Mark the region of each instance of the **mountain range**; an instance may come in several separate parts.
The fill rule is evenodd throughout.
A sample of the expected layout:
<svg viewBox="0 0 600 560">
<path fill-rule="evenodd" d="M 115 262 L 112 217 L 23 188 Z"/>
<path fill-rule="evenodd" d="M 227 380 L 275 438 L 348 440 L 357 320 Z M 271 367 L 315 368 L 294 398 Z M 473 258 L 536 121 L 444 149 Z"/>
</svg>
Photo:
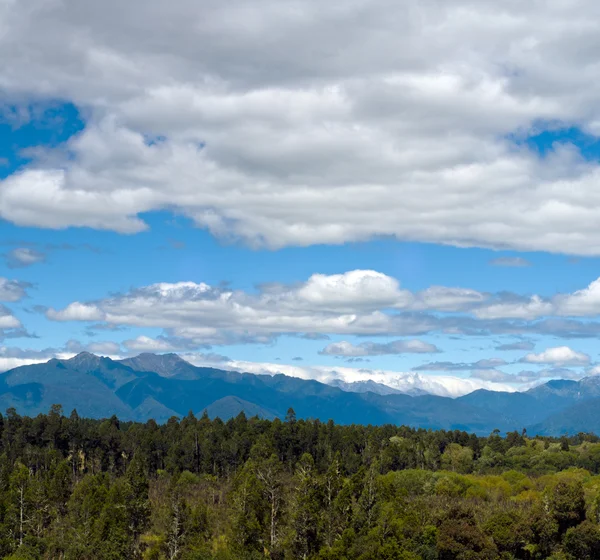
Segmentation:
<svg viewBox="0 0 600 560">
<path fill-rule="evenodd" d="M 0 411 L 13 407 L 21 414 L 32 415 L 48 411 L 52 404 L 61 404 L 66 414 L 75 408 L 81 416 L 100 418 L 115 415 L 124 420 L 165 422 L 173 416 L 182 417 L 191 411 L 198 416 L 205 411 L 211 416 L 226 420 L 243 412 L 248 416 L 258 416 L 269 419 L 284 418 L 289 408 L 293 408 L 298 418 L 318 418 L 323 421 L 331 419 L 338 423 L 383 424 L 388 423 L 435 429 L 458 429 L 484 435 L 497 428 L 503 431 L 527 429 L 529 434 L 558 435 L 565 433 L 591 432 L 600 433 L 600 377 L 588 377 L 579 381 L 555 380 L 526 391 L 513 393 L 479 390 L 457 398 L 435 396 L 416 390 L 408 394 L 372 381 L 353 383 L 336 382 L 331 385 L 282 375 L 258 375 L 194 366 L 175 354 L 142 354 L 136 357 L 116 360 L 83 352 L 70 359 L 52 359 L 46 363 L 22 366 L 0 374 Z"/>
</svg>

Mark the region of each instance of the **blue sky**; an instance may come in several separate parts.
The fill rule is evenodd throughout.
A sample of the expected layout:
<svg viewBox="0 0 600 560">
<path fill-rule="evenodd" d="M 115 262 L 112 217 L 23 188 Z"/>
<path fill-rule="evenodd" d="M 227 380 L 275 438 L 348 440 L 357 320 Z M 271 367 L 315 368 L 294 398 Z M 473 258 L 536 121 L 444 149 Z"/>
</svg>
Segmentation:
<svg viewBox="0 0 600 560">
<path fill-rule="evenodd" d="M 599 115 L 591 62 L 556 27 L 582 28 L 576 39 L 584 46 L 592 39 L 584 22 L 554 6 L 540 18 L 526 6 L 513 6 L 514 27 L 497 24 L 494 2 L 452 7 L 443 16 L 415 3 L 419 25 L 398 7 L 398 19 L 406 18 L 406 38 L 390 33 L 383 3 L 315 13 L 316 2 L 307 2 L 302 16 L 278 12 L 272 5 L 257 6 L 255 21 L 242 17 L 244 7 L 236 3 L 227 15 L 215 4 L 201 19 L 197 3 L 178 0 L 178 32 L 165 23 L 159 2 L 138 19 L 109 1 L 103 18 L 88 1 L 71 11 L 48 6 L 35 17 L 18 5 L 2 8 L 10 29 L 0 40 L 0 56 L 19 44 L 19 53 L 0 74 L 0 278 L 3 368 L 87 350 L 118 357 L 146 351 L 179 351 L 191 361 L 264 373 L 279 371 L 314 378 L 374 379 L 396 385 L 413 373 L 435 380 L 453 394 L 479 387 L 522 389 L 545 378 L 596 375 L 600 278 Z M 495 38 L 496 47 L 453 17 L 463 9 Z M 364 16 L 372 21 L 361 50 L 348 47 Z M 269 28 L 279 42 L 276 50 L 258 37 Z M 523 30 L 515 21 L 536 21 L 535 29 Z M 445 18 L 443 31 L 433 23 Z"/>
</svg>

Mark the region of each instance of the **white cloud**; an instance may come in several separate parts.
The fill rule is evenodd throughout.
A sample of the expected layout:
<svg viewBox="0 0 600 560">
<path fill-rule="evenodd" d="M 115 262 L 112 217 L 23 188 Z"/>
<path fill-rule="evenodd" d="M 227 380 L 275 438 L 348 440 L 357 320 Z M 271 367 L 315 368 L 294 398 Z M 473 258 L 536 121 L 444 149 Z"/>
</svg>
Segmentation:
<svg viewBox="0 0 600 560">
<path fill-rule="evenodd" d="M 105 317 L 101 310 L 94 305 L 86 304 L 78 302 L 73 302 L 64 309 L 60 311 L 57 311 L 51 308 L 46 313 L 48 318 L 55 321 L 102 321 Z"/>
<path fill-rule="evenodd" d="M 389 307 L 399 308 L 411 300 L 410 293 L 399 289 L 395 279 L 376 272 L 357 270 L 329 276 L 316 273 L 304 283 L 295 286 L 269 285 L 257 294 L 212 287 L 204 283 L 182 282 L 173 284 L 159 283 L 134 290 L 126 294 L 91 303 L 74 302 L 62 310 L 49 309 L 45 314 L 49 319 L 60 321 L 94 321 L 103 320 L 110 324 L 168 329 L 173 337 L 196 340 L 200 344 L 238 341 L 269 342 L 273 336 L 291 333 L 336 334 L 376 334 L 422 332 L 432 329 L 432 318 L 417 315 L 402 317 L 382 312 Z"/>
<path fill-rule="evenodd" d="M 49 360 L 48 359 L 42 358 L 17 358 L 0 356 L 0 373 L 7 371 L 14 368 L 37 363 L 43 363 Z"/>
<path fill-rule="evenodd" d="M 589 364 L 591 360 L 589 355 L 574 350 L 566 346 L 549 348 L 538 354 L 531 353 L 526 355 L 522 360 L 523 362 L 539 364 L 551 364 L 557 366 L 584 366 Z"/>
<path fill-rule="evenodd" d="M 61 310 L 47 309 L 46 318 L 57 321 L 72 321 L 103 322 L 104 327 L 134 326 L 166 329 L 161 344 L 174 349 L 188 350 L 203 345 L 253 342 L 268 343 L 280 335 L 300 335 L 315 338 L 332 334 L 366 336 L 419 336 L 430 333 L 473 335 L 534 333 L 567 337 L 589 337 L 600 333 L 600 323 L 562 318 L 585 308 L 581 298 L 585 290 L 569 295 L 559 295 L 549 298 L 537 296 L 525 297 L 512 294 L 490 294 L 468 289 L 436 286 L 415 293 L 402 288 L 398 280 L 373 270 L 354 270 L 339 275 L 314 274 L 304 282 L 292 285 L 268 284 L 259 287 L 256 293 L 192 282 L 159 283 L 134 289 L 123 294 L 92 302 L 74 302 Z M 591 317 L 598 313 L 591 302 L 587 309 Z M 133 340 L 132 347 L 142 348 L 146 343 Z"/>
<path fill-rule="evenodd" d="M 0 277 L 0 301 L 9 302 L 15 302 L 19 301 L 27 296 L 27 289 L 33 286 L 26 282 L 15 281 Z"/>
<path fill-rule="evenodd" d="M 129 350 L 135 352 L 170 352 L 178 348 L 164 338 L 152 338 L 144 335 L 140 335 L 134 339 L 130 339 L 123 342 L 123 345 Z"/>
<path fill-rule="evenodd" d="M 414 309 L 432 310 L 450 312 L 463 311 L 474 307 L 488 299 L 489 295 L 471 289 L 446 287 L 440 286 L 432 286 L 416 294 L 416 300 L 411 307 Z"/>
<path fill-rule="evenodd" d="M 37 263 L 44 262 L 46 258 L 46 254 L 37 250 L 30 248 L 16 248 L 8 252 L 6 256 L 7 265 L 11 268 L 18 268 L 27 267 Z"/>
<path fill-rule="evenodd" d="M 384 274 L 370 270 L 355 270 L 341 274 L 328 275 L 320 274 L 314 274 L 309 279 L 297 292 L 297 298 L 312 305 L 327 309 L 332 308 L 339 312 L 349 307 L 349 311 L 353 312 L 362 307 L 372 308 L 404 307 L 412 300 L 412 293 L 400 290 L 398 281 Z"/>
<path fill-rule="evenodd" d="M 26 365 L 46 362 L 52 358 L 56 357 L 60 358 L 73 356 L 69 353 L 65 354 L 60 351 L 51 348 L 40 350 L 23 349 L 15 347 L 0 346 L 0 372 Z"/>
<path fill-rule="evenodd" d="M 595 315 L 600 313 L 600 278 L 590 283 L 586 288 L 567 295 L 559 296 L 556 299 L 557 307 L 561 314 L 572 316 L 586 316 Z"/>
<path fill-rule="evenodd" d="M 9 309 L 1 305 L 0 306 L 0 331 L 6 329 L 18 329 L 22 327 L 21 323 L 12 313 Z"/>
<path fill-rule="evenodd" d="M 505 303 L 503 302 L 481 307 L 474 312 L 477 317 L 481 319 L 497 319 L 508 318 L 515 319 L 532 320 L 542 316 L 547 316 L 555 314 L 555 308 L 551 302 L 545 301 L 540 296 L 533 296 L 527 301 L 509 302 Z"/>
<path fill-rule="evenodd" d="M 370 356 L 389 355 L 409 353 L 435 353 L 440 351 L 435 345 L 419 340 L 415 339 L 413 340 L 398 340 L 387 343 L 364 342 L 357 345 L 351 343 L 347 341 L 343 341 L 332 343 L 326 346 L 319 354 L 328 355 L 351 357 Z"/>
<path fill-rule="evenodd" d="M 103 356 L 108 356 L 112 358 L 118 358 L 122 353 L 121 347 L 118 343 L 111 341 L 106 341 L 92 342 L 87 344 L 83 344 L 76 340 L 69 340 L 65 345 L 64 351 L 73 354 L 77 354 L 84 351 Z"/>
<path fill-rule="evenodd" d="M 64 147 L 69 156 L 51 153 L 23 171 L 0 182 L 0 216 L 17 224 L 57 228 L 83 226 L 132 233 L 147 228 L 139 214 L 153 210 L 175 208 L 217 236 L 241 238 L 250 244 L 274 247 L 344 242 L 382 236 L 449 244 L 600 255 L 598 165 L 583 160 L 574 146 L 558 146 L 543 158 L 508 139 L 515 134 L 521 139 L 545 122 L 579 127 L 592 134 L 600 133 L 597 71 L 600 7 L 590 0 L 551 3 L 439 2 L 364 0 L 353 2 L 307 0 L 290 8 L 269 0 L 223 2 L 178 0 L 168 6 L 158 0 L 95 3 L 88 0 L 1 2 L 0 7 L 0 58 L 4 61 L 0 89 L 16 102 L 44 98 L 73 100 L 89 114 L 87 130 Z"/>
</svg>

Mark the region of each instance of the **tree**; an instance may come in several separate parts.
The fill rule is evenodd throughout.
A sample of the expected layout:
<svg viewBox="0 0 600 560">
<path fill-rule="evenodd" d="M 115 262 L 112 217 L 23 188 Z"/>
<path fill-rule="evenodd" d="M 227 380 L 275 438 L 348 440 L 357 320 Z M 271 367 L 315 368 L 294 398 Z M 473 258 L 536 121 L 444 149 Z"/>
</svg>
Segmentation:
<svg viewBox="0 0 600 560">
<path fill-rule="evenodd" d="M 268 544 L 268 550 L 272 552 L 277 549 L 279 542 L 279 534 L 278 532 L 283 503 L 283 482 L 282 478 L 283 470 L 282 466 L 279 460 L 274 454 L 269 459 L 258 462 L 255 468 L 256 478 L 260 481 L 263 498 L 267 500 L 268 506 L 269 537 Z"/>
<path fill-rule="evenodd" d="M 305 559 L 318 551 L 319 547 L 319 520 L 322 503 L 320 490 L 314 470 L 314 458 L 309 454 L 304 452 L 296 468 L 295 479 L 295 500 L 293 508 L 291 524 L 294 532 L 294 550 L 297 558 Z"/>
<path fill-rule="evenodd" d="M 580 481 L 561 481 L 556 484 L 554 489 L 550 491 L 549 502 L 549 507 L 551 514 L 558 524 L 559 534 L 564 534 L 569 528 L 577 525 L 585 519 L 586 513 L 584 490 Z"/>
<path fill-rule="evenodd" d="M 135 549 L 134 554 L 139 556 L 139 537 L 146 528 L 148 523 L 150 514 L 148 493 L 149 485 L 142 459 L 136 454 L 128 466 L 125 477 L 125 503 L 129 521 L 129 529 L 132 535 Z"/>
<path fill-rule="evenodd" d="M 9 488 L 10 499 L 9 512 L 9 516 L 12 520 L 12 532 L 19 546 L 22 546 L 30 521 L 30 515 L 31 505 L 29 492 L 30 482 L 30 472 L 28 468 L 21 463 L 17 463 L 14 468 L 10 477 Z"/>
<path fill-rule="evenodd" d="M 460 560 L 493 559 L 497 557 L 497 551 L 493 542 L 478 526 L 471 511 L 461 507 L 452 507 L 440 525 L 437 534 L 437 549 L 440 560 Z"/>
<path fill-rule="evenodd" d="M 469 448 L 455 443 L 451 443 L 445 449 L 441 459 L 442 463 L 442 468 L 456 472 L 465 474 L 471 472 L 473 468 L 473 451 Z"/>
<path fill-rule="evenodd" d="M 578 560 L 592 560 L 600 558 L 600 530 L 598 526 L 587 520 L 574 527 L 569 528 L 566 533 L 563 540 L 565 551 Z"/>
</svg>

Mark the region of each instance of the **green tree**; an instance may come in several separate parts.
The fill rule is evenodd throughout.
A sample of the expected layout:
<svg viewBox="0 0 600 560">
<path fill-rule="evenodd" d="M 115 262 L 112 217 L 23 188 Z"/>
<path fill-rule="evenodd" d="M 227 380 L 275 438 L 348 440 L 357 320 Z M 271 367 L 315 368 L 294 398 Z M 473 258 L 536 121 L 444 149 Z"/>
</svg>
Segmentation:
<svg viewBox="0 0 600 560">
<path fill-rule="evenodd" d="M 554 488 L 549 491 L 549 508 L 552 515 L 558 524 L 560 534 L 562 534 L 568 529 L 577 525 L 585 519 L 586 513 L 584 490 L 581 481 L 559 481 Z"/>
<path fill-rule="evenodd" d="M 473 450 L 455 443 L 451 443 L 445 449 L 441 459 L 442 468 L 456 472 L 465 474 L 471 472 L 473 468 Z"/>
<path fill-rule="evenodd" d="M 565 551 L 578 560 L 592 560 L 600 558 L 600 530 L 596 524 L 586 520 L 574 527 L 568 529 L 563 539 Z"/>
</svg>

